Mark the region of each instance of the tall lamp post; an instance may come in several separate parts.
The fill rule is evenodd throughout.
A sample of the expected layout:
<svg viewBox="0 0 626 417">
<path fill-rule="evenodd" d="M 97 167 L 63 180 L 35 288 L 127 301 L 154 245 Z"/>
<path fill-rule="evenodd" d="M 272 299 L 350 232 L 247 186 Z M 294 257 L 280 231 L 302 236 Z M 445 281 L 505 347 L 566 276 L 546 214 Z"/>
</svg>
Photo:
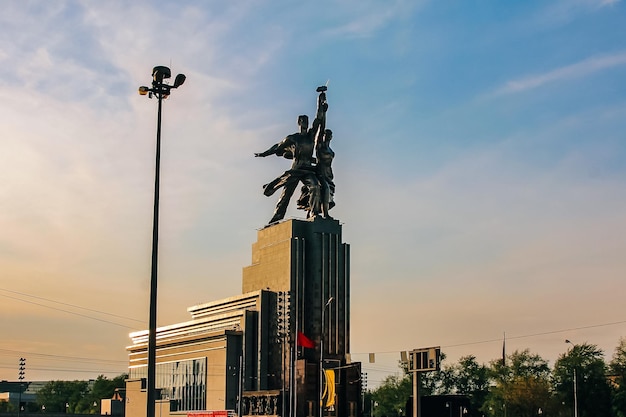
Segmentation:
<svg viewBox="0 0 626 417">
<path fill-rule="evenodd" d="M 157 275 L 159 208 L 160 164 L 162 100 L 170 95 L 170 91 L 179 87 L 185 82 L 186 77 L 182 74 L 177 75 L 173 85 L 167 84 L 163 81 L 171 77 L 170 68 L 163 66 L 155 66 L 152 72 L 152 87 L 143 86 L 139 87 L 139 94 L 157 98 L 158 103 L 156 145 L 155 184 L 154 199 L 152 249 L 149 318 L 149 330 L 147 372 L 147 417 L 155 417 L 155 387 L 156 365 L 156 327 L 157 305 Z"/>
<path fill-rule="evenodd" d="M 573 371 L 573 383 L 574 405 L 574 417 L 578 417 L 578 412 L 577 391 L 577 380 L 576 365 L 574 362 Z M 574 350 L 575 346 L 570 340 L 566 339 L 564 343 L 571 344 Z"/>
<path fill-rule="evenodd" d="M 320 379 L 319 383 L 320 387 L 319 392 L 319 396 L 320 406 L 319 417 L 323 417 L 324 404 L 323 401 L 323 392 L 324 370 L 323 366 L 324 344 L 324 338 L 325 312 L 334 299 L 331 295 L 322 309 L 321 314 L 320 339 Z"/>
<path fill-rule="evenodd" d="M 23 381 L 25 377 L 26 362 L 26 358 L 20 358 L 19 363 L 19 371 L 18 375 L 19 383 L 18 406 L 18 414 L 17 412 L 18 417 L 20 417 L 21 409 L 22 407 L 21 402 L 23 387 Z"/>
</svg>

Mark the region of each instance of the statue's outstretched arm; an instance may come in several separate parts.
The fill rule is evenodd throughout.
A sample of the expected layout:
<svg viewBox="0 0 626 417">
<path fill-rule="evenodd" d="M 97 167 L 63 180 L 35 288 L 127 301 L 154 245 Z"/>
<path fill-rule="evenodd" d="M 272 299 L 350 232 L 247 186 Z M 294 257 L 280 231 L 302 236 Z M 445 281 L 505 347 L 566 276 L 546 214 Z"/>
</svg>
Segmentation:
<svg viewBox="0 0 626 417">
<path fill-rule="evenodd" d="M 280 145 L 281 144 L 276 144 L 272 146 L 272 147 L 265 151 L 260 153 L 254 153 L 254 156 L 257 157 L 265 157 L 271 155 L 277 154 L 277 150 L 279 149 Z"/>
</svg>

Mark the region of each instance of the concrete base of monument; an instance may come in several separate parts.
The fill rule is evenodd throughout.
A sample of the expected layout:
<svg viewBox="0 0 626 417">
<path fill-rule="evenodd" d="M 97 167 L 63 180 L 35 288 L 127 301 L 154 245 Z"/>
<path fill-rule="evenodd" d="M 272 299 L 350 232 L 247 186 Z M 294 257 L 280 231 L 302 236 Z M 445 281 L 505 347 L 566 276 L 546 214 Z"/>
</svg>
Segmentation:
<svg viewBox="0 0 626 417">
<path fill-rule="evenodd" d="M 252 246 L 252 256 L 251 265 L 243 268 L 242 287 L 242 293 L 264 289 L 275 291 L 289 291 L 298 284 L 298 268 L 304 268 L 317 275 L 321 273 L 316 266 L 332 261 L 339 268 L 345 269 L 349 246 L 341 242 L 342 227 L 337 219 L 327 219 L 317 216 L 315 218 L 303 220 L 295 219 L 289 219 L 267 226 L 257 232 L 257 240 Z M 336 260 L 337 251 L 341 251 L 341 259 Z"/>
<path fill-rule="evenodd" d="M 307 220 L 289 219 L 257 231 L 257 240 L 252 246 L 252 263 L 243 269 L 242 292 L 266 290 L 284 294 L 287 299 L 292 340 L 301 333 L 315 343 L 313 348 L 297 346 L 291 357 L 296 358 L 295 362 L 290 368 L 295 369 L 298 384 L 290 390 L 296 393 L 295 404 L 298 416 L 319 415 L 320 350 L 323 350 L 324 370 L 335 370 L 336 385 L 336 402 L 332 409 L 325 410 L 324 415 L 357 415 L 360 409 L 360 385 L 350 381 L 360 381 L 360 363 L 349 363 L 350 337 L 349 333 L 350 279 L 350 246 L 342 241 L 342 226 L 338 220 L 318 216 Z"/>
</svg>

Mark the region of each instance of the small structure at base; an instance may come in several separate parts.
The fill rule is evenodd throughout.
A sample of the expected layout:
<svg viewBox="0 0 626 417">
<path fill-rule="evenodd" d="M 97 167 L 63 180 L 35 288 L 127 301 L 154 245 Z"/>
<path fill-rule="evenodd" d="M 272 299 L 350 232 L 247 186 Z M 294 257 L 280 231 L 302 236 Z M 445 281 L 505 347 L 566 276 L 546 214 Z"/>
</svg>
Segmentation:
<svg viewBox="0 0 626 417">
<path fill-rule="evenodd" d="M 101 399 L 101 415 L 104 415 L 116 417 L 125 417 L 125 389 L 120 389 L 116 389 L 112 398 L 108 399 Z"/>
</svg>

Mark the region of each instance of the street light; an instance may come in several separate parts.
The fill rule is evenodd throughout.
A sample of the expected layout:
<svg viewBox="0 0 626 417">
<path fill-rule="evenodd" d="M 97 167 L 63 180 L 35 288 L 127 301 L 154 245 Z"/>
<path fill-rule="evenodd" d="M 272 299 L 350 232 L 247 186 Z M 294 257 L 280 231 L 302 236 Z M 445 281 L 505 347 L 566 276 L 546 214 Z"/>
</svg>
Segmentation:
<svg viewBox="0 0 626 417">
<path fill-rule="evenodd" d="M 323 365 L 324 343 L 324 325 L 325 323 L 324 318 L 326 310 L 334 299 L 332 295 L 327 301 L 321 312 L 320 340 L 320 370 L 319 393 L 320 408 L 319 415 L 321 417 L 323 417 L 324 404 L 323 401 L 323 390 L 324 370 Z"/>
<path fill-rule="evenodd" d="M 20 358 L 19 363 L 19 370 L 18 375 L 19 385 L 18 406 L 18 414 L 17 412 L 18 417 L 20 417 L 21 409 L 21 402 L 23 387 L 23 381 L 25 377 L 26 362 L 26 358 Z"/>
<path fill-rule="evenodd" d="M 577 394 L 577 378 L 576 369 L 576 365 L 574 362 L 573 369 L 573 383 L 574 405 L 574 417 L 578 417 L 578 413 Z M 570 340 L 566 339 L 564 343 L 571 344 L 575 349 L 575 346 Z"/>
<path fill-rule="evenodd" d="M 170 91 L 179 87 L 185 82 L 186 77 L 182 74 L 178 74 L 173 85 L 167 84 L 163 81 L 171 77 L 170 68 L 163 66 L 155 66 L 152 72 L 152 87 L 141 86 L 138 91 L 140 95 L 148 95 L 149 99 L 155 96 L 158 100 L 157 126 L 156 141 L 155 187 L 154 194 L 153 223 L 150 300 L 148 354 L 147 363 L 147 417 L 155 417 L 155 387 L 156 365 L 156 343 L 157 289 L 158 232 L 160 169 L 161 127 L 162 100 L 170 95 Z"/>
</svg>

